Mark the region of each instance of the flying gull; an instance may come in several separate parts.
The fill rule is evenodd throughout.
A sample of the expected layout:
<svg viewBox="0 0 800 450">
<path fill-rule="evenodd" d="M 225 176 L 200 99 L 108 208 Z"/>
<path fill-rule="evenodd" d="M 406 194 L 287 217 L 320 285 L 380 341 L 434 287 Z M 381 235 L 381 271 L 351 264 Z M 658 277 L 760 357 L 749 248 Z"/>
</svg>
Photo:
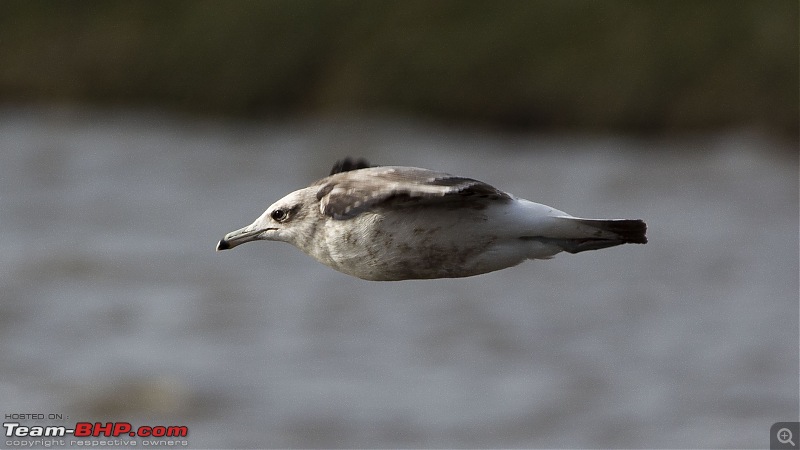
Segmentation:
<svg viewBox="0 0 800 450">
<path fill-rule="evenodd" d="M 420 168 L 393 166 L 372 167 L 364 160 L 353 161 L 349 159 L 337 162 L 328 176 L 277 201 L 250 225 L 227 234 L 217 245 L 217 251 L 229 249 L 250 241 L 265 240 L 288 242 L 318 261 L 346 274 L 368 280 L 399 280 L 467 277 L 515 266 L 528 259 L 548 259 L 560 252 L 576 253 L 629 243 L 646 244 L 646 225 L 642 220 L 577 218 L 554 208 L 519 198 L 476 180 Z"/>
</svg>

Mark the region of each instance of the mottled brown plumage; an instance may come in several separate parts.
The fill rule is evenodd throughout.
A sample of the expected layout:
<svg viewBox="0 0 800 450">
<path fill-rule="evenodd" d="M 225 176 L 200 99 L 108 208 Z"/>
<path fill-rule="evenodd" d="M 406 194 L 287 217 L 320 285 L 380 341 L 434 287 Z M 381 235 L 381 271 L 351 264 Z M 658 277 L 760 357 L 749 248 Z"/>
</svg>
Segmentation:
<svg viewBox="0 0 800 450">
<path fill-rule="evenodd" d="M 647 243 L 644 221 L 620 219 L 605 220 L 576 218 L 548 206 L 517 198 L 480 181 L 419 168 L 394 166 L 372 167 L 363 160 L 336 163 L 329 176 L 286 196 L 271 206 L 253 224 L 224 236 L 216 250 L 228 249 L 252 240 L 272 240 L 289 242 L 319 261 L 339 271 L 368 280 L 398 280 L 472 276 L 513 266 L 527 259 L 546 259 L 562 251 L 576 253 L 630 243 Z"/>
</svg>

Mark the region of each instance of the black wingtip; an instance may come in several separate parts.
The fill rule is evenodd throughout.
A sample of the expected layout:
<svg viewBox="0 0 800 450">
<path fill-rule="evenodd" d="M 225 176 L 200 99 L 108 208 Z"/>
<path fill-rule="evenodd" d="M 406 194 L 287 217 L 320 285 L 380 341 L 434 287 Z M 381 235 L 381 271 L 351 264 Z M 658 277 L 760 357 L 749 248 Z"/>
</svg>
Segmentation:
<svg viewBox="0 0 800 450">
<path fill-rule="evenodd" d="M 627 228 L 620 234 L 626 239 L 626 243 L 646 244 L 648 241 L 646 236 L 647 226 L 643 220 L 637 219 L 625 221 Z"/>
<path fill-rule="evenodd" d="M 614 233 L 624 243 L 646 244 L 648 241 L 646 236 L 647 226 L 643 220 L 639 219 L 613 219 L 609 220 L 595 219 L 571 219 L 592 227 L 594 227 L 606 232 Z"/>
<path fill-rule="evenodd" d="M 216 247 L 216 251 L 219 251 L 229 249 L 231 248 L 229 242 L 223 239 L 219 241 Z"/>
<path fill-rule="evenodd" d="M 331 170 L 329 175 L 333 175 L 338 173 L 351 171 L 354 170 L 372 167 L 372 166 L 367 160 L 363 158 L 359 158 L 354 161 L 351 157 L 347 157 L 344 159 L 340 160 L 335 163 Z"/>
<path fill-rule="evenodd" d="M 610 225 L 604 229 L 613 232 L 619 235 L 622 240 L 626 243 L 641 244 L 646 244 L 648 241 L 646 236 L 647 226 L 643 220 L 637 219 L 633 219 L 629 220 L 618 220 L 606 222 Z"/>
</svg>

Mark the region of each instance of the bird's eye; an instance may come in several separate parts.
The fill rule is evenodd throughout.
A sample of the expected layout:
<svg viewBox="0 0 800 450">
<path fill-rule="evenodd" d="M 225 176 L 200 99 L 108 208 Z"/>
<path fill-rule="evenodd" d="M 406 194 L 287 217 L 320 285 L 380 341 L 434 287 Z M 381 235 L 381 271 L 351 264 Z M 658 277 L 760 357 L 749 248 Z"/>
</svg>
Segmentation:
<svg viewBox="0 0 800 450">
<path fill-rule="evenodd" d="M 278 222 L 281 222 L 285 220 L 288 216 L 287 212 L 285 210 L 281 209 L 276 209 L 272 211 L 270 215 L 272 219 Z"/>
</svg>

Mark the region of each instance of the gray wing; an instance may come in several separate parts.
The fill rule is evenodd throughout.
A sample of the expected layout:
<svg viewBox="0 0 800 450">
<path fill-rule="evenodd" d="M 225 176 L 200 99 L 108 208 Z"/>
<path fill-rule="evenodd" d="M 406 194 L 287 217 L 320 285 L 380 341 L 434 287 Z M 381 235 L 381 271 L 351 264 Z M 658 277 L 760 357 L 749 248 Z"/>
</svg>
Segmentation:
<svg viewBox="0 0 800 450">
<path fill-rule="evenodd" d="M 319 186 L 316 196 L 319 201 L 322 214 L 341 220 L 354 217 L 364 211 L 383 206 L 403 207 L 430 204 L 445 204 L 457 207 L 468 207 L 482 209 L 492 202 L 511 200 L 509 195 L 485 183 L 473 179 L 453 176 L 448 174 L 419 168 L 388 166 L 353 170 L 332 175 L 317 182 L 313 186 Z"/>
</svg>

